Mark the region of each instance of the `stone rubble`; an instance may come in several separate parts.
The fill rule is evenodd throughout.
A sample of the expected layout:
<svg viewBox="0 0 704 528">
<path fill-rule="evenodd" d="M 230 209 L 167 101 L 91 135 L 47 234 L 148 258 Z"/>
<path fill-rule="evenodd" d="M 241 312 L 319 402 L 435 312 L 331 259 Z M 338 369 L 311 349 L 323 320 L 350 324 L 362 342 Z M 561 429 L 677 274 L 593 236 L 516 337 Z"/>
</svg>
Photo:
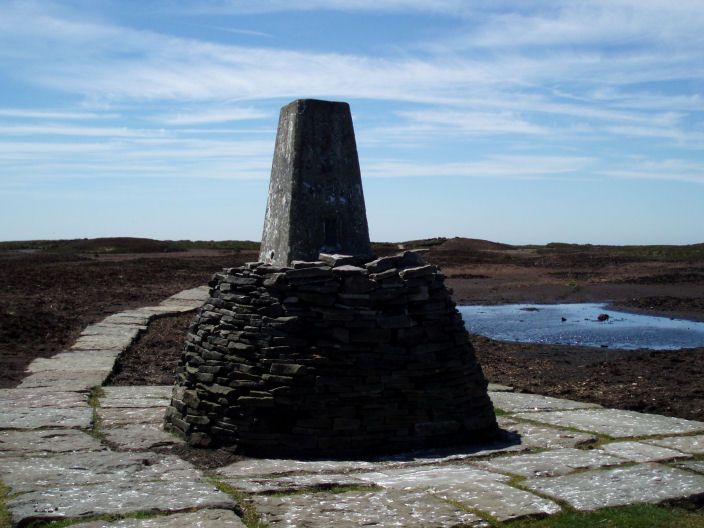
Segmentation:
<svg viewBox="0 0 704 528">
<path fill-rule="evenodd" d="M 611 409 L 573 407 L 576 403 L 513 393 L 500 387 L 488 395 L 512 415 L 497 417 L 504 437 L 477 446 L 421 450 L 371 458 L 343 460 L 244 459 L 217 470 L 216 477 L 246 494 L 264 521 L 273 527 L 386 526 L 420 527 L 489 526 L 489 519 L 500 521 L 534 515 L 552 514 L 560 510 L 555 498 L 581 510 L 639 503 L 699 499 L 704 495 L 704 464 L 692 456 L 704 454 L 704 423 Z M 32 377 L 44 372 L 44 387 L 0 389 L 0 479 L 9 489 L 7 505 L 14 527 L 35 519 L 88 518 L 98 514 L 167 513 L 150 518 L 87 522 L 85 528 L 138 528 L 243 527 L 235 501 L 209 484 L 199 470 L 173 455 L 148 451 L 158 446 L 165 449 L 181 441 L 162 429 L 163 417 L 170 402 L 171 387 L 105 387 L 96 410 L 106 444 L 88 434 L 92 412 L 87 402 L 92 377 L 84 379 L 62 370 L 43 370 L 44 361 L 29 371 Z M 106 332 L 115 337 L 114 325 L 143 325 L 157 313 L 135 310 L 105 318 Z M 207 290 L 200 289 L 201 301 L 186 293 L 193 309 L 207 298 Z M 529 479 L 508 481 L 513 475 L 525 475 Z M 103 323 L 89 327 L 98 336 Z M 74 352 L 89 361 L 83 350 Z M 99 363 L 103 352 L 96 351 Z"/>
</svg>

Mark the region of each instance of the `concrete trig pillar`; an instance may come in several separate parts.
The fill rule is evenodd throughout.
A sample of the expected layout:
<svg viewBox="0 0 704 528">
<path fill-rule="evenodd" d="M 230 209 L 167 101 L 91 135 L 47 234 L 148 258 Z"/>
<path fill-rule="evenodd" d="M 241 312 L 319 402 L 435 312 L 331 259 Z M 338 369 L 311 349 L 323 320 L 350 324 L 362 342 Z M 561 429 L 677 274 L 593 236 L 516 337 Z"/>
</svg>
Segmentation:
<svg viewBox="0 0 704 528">
<path fill-rule="evenodd" d="M 282 108 L 280 114 L 259 261 L 278 266 L 288 266 L 293 260 L 316 261 L 319 253 L 339 253 L 358 256 L 368 256 L 371 252 L 359 164 L 350 110 L 348 103 L 301 99 L 292 102 Z"/>
</svg>

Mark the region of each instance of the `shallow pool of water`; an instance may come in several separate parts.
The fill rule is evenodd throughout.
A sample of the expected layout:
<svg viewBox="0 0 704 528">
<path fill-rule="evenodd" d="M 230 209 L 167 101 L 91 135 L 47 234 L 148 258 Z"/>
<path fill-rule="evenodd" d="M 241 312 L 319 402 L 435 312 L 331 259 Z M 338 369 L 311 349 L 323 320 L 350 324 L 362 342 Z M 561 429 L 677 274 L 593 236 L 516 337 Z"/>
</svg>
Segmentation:
<svg viewBox="0 0 704 528">
<path fill-rule="evenodd" d="M 698 322 L 622 312 L 607 308 L 607 304 L 591 303 L 577 304 L 532 305 L 520 304 L 485 306 L 458 306 L 469 332 L 486 336 L 497 340 L 547 344 L 562 344 L 580 346 L 605 347 L 619 349 L 678 349 L 704 346 L 704 322 Z"/>
</svg>

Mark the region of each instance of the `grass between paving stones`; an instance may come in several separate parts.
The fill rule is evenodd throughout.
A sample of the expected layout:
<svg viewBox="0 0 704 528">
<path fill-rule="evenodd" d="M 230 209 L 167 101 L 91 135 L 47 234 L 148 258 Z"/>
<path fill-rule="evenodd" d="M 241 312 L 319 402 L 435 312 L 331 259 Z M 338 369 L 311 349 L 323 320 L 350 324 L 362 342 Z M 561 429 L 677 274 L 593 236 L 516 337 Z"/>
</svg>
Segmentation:
<svg viewBox="0 0 704 528">
<path fill-rule="evenodd" d="M 6 505 L 6 501 L 8 500 L 8 496 L 10 489 L 7 487 L 0 481 L 0 528 L 10 528 L 11 524 L 11 517 Z"/>
<path fill-rule="evenodd" d="M 582 528 L 587 527 L 616 528 L 701 528 L 704 524 L 704 509 L 687 509 L 682 507 L 647 505 L 633 505 L 621 507 L 608 508 L 592 512 L 579 512 L 572 510 L 565 510 L 552 516 L 539 519 L 521 519 L 501 524 L 502 528 Z"/>
<path fill-rule="evenodd" d="M 233 497 L 236 502 L 242 510 L 235 512 L 240 516 L 243 523 L 249 528 L 266 528 L 268 525 L 262 521 L 260 516 L 253 502 L 248 496 L 233 486 L 223 481 L 213 477 L 211 477 L 207 480 L 220 491 Z"/>
<path fill-rule="evenodd" d="M 497 416 L 505 416 L 513 414 L 509 412 L 497 407 L 494 407 L 494 414 Z"/>
<path fill-rule="evenodd" d="M 90 431 L 89 429 L 89 434 L 97 439 L 101 442 L 105 441 L 105 436 L 101 428 L 101 420 L 97 410 L 100 405 L 98 400 L 105 395 L 103 388 L 99 386 L 95 386 L 90 389 L 90 394 L 88 400 L 88 404 L 92 409 L 92 423 Z"/>
<path fill-rule="evenodd" d="M 134 512 L 126 514 L 106 514 L 77 518 L 66 518 L 48 521 L 44 520 L 36 520 L 24 525 L 23 528 L 62 528 L 77 525 L 79 526 L 84 523 L 101 521 L 108 522 L 116 522 L 125 519 L 151 519 L 165 517 L 171 514 L 164 512 Z M 193 508 L 180 513 L 197 511 L 197 509 Z"/>
</svg>

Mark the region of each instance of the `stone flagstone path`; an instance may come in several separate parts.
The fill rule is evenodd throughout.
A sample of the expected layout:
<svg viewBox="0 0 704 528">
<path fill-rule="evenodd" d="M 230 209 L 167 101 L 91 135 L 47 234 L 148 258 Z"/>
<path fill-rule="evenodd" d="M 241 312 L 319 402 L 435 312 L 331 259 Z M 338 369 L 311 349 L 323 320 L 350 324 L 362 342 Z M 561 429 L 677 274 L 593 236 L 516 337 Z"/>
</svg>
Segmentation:
<svg viewBox="0 0 704 528">
<path fill-rule="evenodd" d="M 506 437 L 491 444 L 461 449 L 430 450 L 372 459 L 311 461 L 279 459 L 245 459 L 217 470 L 213 478 L 237 488 L 270 527 L 380 526 L 425 527 L 482 526 L 526 516 L 555 514 L 566 504 L 580 511 L 636 503 L 653 503 L 704 496 L 704 423 L 693 421 L 604 408 L 591 404 L 515 392 L 509 387 L 493 385 L 489 390 L 494 405 L 509 414 L 497 418 Z M 87 403 L 92 387 L 100 386 L 111 372 L 116 358 L 136 339 L 153 317 L 197 309 L 207 297 L 207 287 L 184 291 L 157 305 L 118 313 L 86 328 L 72 348 L 51 358 L 38 358 L 27 368 L 28 375 L 16 389 L 0 390 L 0 481 L 9 488 L 7 506 L 16 527 L 37 519 L 80 518 L 85 528 L 214 527 L 243 527 L 240 507 L 232 497 L 217 490 L 204 473 L 178 457 L 150 450 L 177 445 L 182 440 L 162 431 L 163 416 L 170 397 L 171 387 L 105 387 L 95 410 Z M 119 521 L 90 521 L 98 514 L 133 514 L 137 512 L 163 514 L 144 519 L 126 518 Z M 100 436 L 91 436 L 96 418 Z"/>
</svg>

